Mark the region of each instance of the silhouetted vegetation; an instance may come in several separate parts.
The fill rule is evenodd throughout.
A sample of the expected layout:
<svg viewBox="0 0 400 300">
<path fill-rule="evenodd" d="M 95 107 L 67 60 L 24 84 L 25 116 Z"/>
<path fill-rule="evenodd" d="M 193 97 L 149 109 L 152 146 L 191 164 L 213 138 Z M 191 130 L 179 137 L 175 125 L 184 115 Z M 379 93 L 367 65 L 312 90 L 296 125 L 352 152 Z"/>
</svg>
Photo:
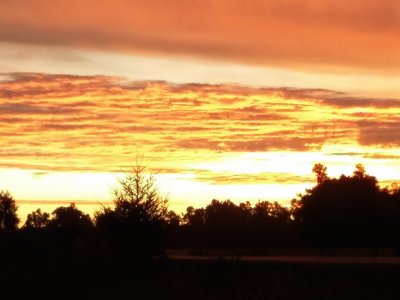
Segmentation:
<svg viewBox="0 0 400 300">
<path fill-rule="evenodd" d="M 173 255 L 192 254 L 238 257 L 245 255 L 337 255 L 390 255 L 395 256 L 400 254 L 400 190 L 397 184 L 383 188 L 379 186 L 376 178 L 367 174 L 363 165 L 357 164 L 351 176 L 342 175 L 338 178 L 329 178 L 326 167 L 322 164 L 315 164 L 312 170 L 316 176 L 316 184 L 292 200 L 290 206 L 286 207 L 276 202 L 260 201 L 253 203 L 247 202 L 236 204 L 229 200 L 213 200 L 204 208 L 188 207 L 185 213 L 179 214 L 168 209 L 168 200 L 159 193 L 154 176 L 146 175 L 144 167 L 137 164 L 119 183 L 114 192 L 114 206 L 102 207 L 92 219 L 73 204 L 57 208 L 50 214 L 37 209 L 28 215 L 25 224 L 19 229 L 16 202 L 8 191 L 0 191 L 0 256 L 9 258 L 2 267 L 13 271 L 16 261 L 27 270 L 26 276 L 32 276 L 31 270 L 36 270 L 51 281 L 53 276 L 59 276 L 59 271 L 76 277 L 76 272 L 82 273 L 82 277 L 104 272 L 115 275 L 124 268 L 135 267 L 139 272 L 135 280 L 139 283 L 143 276 L 150 278 L 154 275 L 146 274 L 148 267 L 154 263 L 152 257 L 163 258 Z M 205 276 L 205 270 L 193 264 L 187 266 L 170 264 L 167 268 L 176 268 L 173 274 L 184 281 L 186 276 Z M 214 271 L 230 278 L 225 265 L 220 269 Z M 287 273 L 268 274 L 264 276 L 279 276 L 286 281 Z M 238 265 L 234 272 L 239 272 L 243 266 Z M 158 277 L 164 272 L 158 270 Z M 161 266 L 164 260 L 158 260 Z M 203 287 L 197 287 L 200 292 Z"/>
<path fill-rule="evenodd" d="M 375 177 L 368 175 L 362 165 L 358 164 L 352 176 L 341 176 L 337 178 L 320 180 L 316 186 L 308 190 L 295 201 L 296 208 L 293 212 L 295 226 L 300 230 L 302 237 L 309 245 L 313 245 L 323 249 L 343 247 L 352 248 L 398 248 L 399 240 L 396 233 L 399 227 L 400 215 L 400 201 L 398 189 L 380 188 Z"/>
<path fill-rule="evenodd" d="M 114 207 L 103 207 L 95 215 L 93 220 L 73 204 L 67 207 L 59 207 L 49 214 L 38 209 L 28 215 L 24 226 L 18 230 L 17 205 L 8 191 L 0 191 L 0 233 L 16 236 L 23 236 L 25 240 L 50 248 L 52 253 L 92 253 L 98 256 L 119 258 L 134 257 L 140 260 L 163 254 L 166 249 L 183 249 L 194 252 L 221 251 L 229 251 L 236 254 L 305 253 L 311 248 L 322 254 L 326 252 L 341 249 L 378 252 L 382 249 L 391 249 L 391 254 L 397 254 L 400 248 L 400 238 L 397 233 L 400 228 L 400 191 L 397 185 L 387 188 L 381 188 L 375 177 L 368 175 L 363 165 L 357 164 L 351 177 L 343 175 L 338 178 L 328 178 L 327 168 L 319 162 L 312 169 L 316 176 L 316 185 L 293 199 L 289 208 L 276 202 L 260 201 L 254 204 L 247 202 L 236 204 L 229 200 L 221 201 L 213 199 L 210 204 L 203 208 L 188 207 L 185 213 L 180 215 L 173 211 L 168 211 L 168 200 L 159 193 L 154 176 L 145 174 L 145 168 L 138 163 L 124 178 L 119 180 L 119 184 L 114 190 Z"/>
<path fill-rule="evenodd" d="M 248 202 L 237 205 L 228 200 L 224 201 L 213 200 L 206 208 L 195 209 L 189 206 L 183 217 L 181 226 L 179 228 L 181 235 L 180 239 L 181 244 L 184 248 L 211 249 L 229 249 L 240 251 L 252 249 L 258 251 L 265 250 L 269 247 L 282 247 L 288 245 L 288 238 L 291 234 L 292 226 L 289 210 L 275 202 L 261 201 L 253 206 Z"/>
<path fill-rule="evenodd" d="M 37 210 L 27 215 L 27 219 L 24 225 L 24 228 L 31 229 L 35 229 L 37 230 L 42 229 L 47 227 L 50 221 L 50 216 L 47 212 L 42 212 L 40 208 L 37 209 Z"/>
<path fill-rule="evenodd" d="M 144 175 L 144 167 L 138 163 L 124 178 L 119 180 L 119 186 L 114 191 L 114 208 L 103 208 L 103 210 L 96 213 L 95 218 L 97 238 L 101 245 L 101 249 L 106 253 L 120 257 L 128 256 L 142 258 L 159 254 L 164 242 L 165 223 L 167 215 L 167 204 L 168 200 L 159 193 L 156 184 L 154 175 Z"/>
</svg>

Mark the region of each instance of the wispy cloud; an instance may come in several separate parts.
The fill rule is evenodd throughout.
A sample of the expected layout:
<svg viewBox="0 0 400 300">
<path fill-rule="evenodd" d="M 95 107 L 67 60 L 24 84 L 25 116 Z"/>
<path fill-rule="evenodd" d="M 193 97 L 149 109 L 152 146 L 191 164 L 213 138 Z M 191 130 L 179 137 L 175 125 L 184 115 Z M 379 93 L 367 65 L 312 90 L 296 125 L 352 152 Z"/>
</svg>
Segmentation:
<svg viewBox="0 0 400 300">
<path fill-rule="evenodd" d="M 127 0 L 79 1 L 22 0 L 18 1 L 2 1 L 0 12 L 0 41 L 46 45 L 71 46 L 91 49 L 154 54 L 164 54 L 187 55 L 250 63 L 307 68 L 335 69 L 340 68 L 355 68 L 378 72 L 386 72 L 397 73 L 400 68 L 400 42 L 398 38 L 400 30 L 400 3 L 396 0 L 366 0 L 362 1 L 330 0 L 307 0 L 299 2 L 294 0 L 275 1 L 217 0 L 191 1 L 171 0 L 167 3 L 159 0 Z"/>
</svg>

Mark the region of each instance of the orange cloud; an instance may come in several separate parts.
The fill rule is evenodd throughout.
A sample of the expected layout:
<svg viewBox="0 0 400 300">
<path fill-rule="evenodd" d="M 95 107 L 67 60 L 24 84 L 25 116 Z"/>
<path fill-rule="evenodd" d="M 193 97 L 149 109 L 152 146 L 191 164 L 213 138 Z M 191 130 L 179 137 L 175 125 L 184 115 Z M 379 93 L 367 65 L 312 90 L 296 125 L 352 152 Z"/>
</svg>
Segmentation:
<svg viewBox="0 0 400 300">
<path fill-rule="evenodd" d="M 283 88 L 252 88 L 234 85 L 176 84 L 165 82 L 138 81 L 130 82 L 120 78 L 100 76 L 85 76 L 14 73 L 0 75 L 4 80 L 0 81 L 0 130 L 2 134 L 2 146 L 0 150 L 0 167 L 60 171 L 74 170 L 87 171 L 121 171 L 132 162 L 138 152 L 143 154 L 160 169 L 180 168 L 181 164 L 198 161 L 219 153 L 271 152 L 278 151 L 304 152 L 318 151 L 327 145 L 345 144 L 359 144 L 358 156 L 369 153 L 361 147 L 377 145 L 382 151 L 373 155 L 385 155 L 385 147 L 400 147 L 397 115 L 400 111 L 400 101 L 395 99 L 379 99 L 351 97 L 338 91 Z"/>
<path fill-rule="evenodd" d="M 21 0 L 19 1 L 3 1 L 0 10 L 0 41 L 23 43 L 72 46 L 103 50 L 112 50 L 126 52 L 181 55 L 203 57 L 249 63 L 305 68 L 328 68 L 332 69 L 355 68 L 378 72 L 388 72 L 397 73 L 400 68 L 400 3 L 396 0 L 373 0 L 357 1 L 335 0 L 306 0 L 301 2 L 293 0 L 272 1 L 220 0 L 187 1 L 179 0 L 164 1 L 158 0 L 106 0 L 102 1 L 86 0 L 53 1 L 49 0 Z"/>
<path fill-rule="evenodd" d="M 400 147 L 400 117 L 394 116 L 383 120 L 377 120 L 373 118 L 363 120 L 358 123 L 360 130 L 360 136 L 359 141 L 361 145 L 385 146 L 388 147 Z"/>
</svg>

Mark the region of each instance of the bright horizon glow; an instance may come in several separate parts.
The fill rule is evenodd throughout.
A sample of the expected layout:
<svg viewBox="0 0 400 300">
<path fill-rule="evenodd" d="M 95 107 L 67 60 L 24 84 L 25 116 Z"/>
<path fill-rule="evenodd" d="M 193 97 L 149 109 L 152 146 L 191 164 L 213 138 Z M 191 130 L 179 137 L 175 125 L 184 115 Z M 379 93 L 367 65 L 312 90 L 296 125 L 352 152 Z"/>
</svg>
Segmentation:
<svg viewBox="0 0 400 300">
<path fill-rule="evenodd" d="M 328 166 L 328 174 L 335 177 L 343 173 L 351 174 L 356 163 L 363 163 L 370 172 L 385 183 L 399 180 L 400 166 L 397 162 L 398 152 L 398 128 L 392 117 L 400 112 L 400 101 L 357 97 L 331 90 L 280 88 L 256 88 L 236 85 L 178 84 L 163 82 L 130 81 L 122 78 L 99 76 L 55 75 L 39 73 L 4 74 L 0 86 L 3 90 L 0 124 L 3 130 L 3 148 L 0 152 L 0 180 L 2 188 L 10 190 L 18 200 L 30 201 L 34 200 L 60 202 L 89 201 L 95 204 L 112 202 L 111 192 L 123 172 L 128 172 L 138 155 L 143 155 L 149 171 L 156 174 L 161 192 L 170 196 L 171 209 L 181 212 L 188 206 L 204 206 L 212 199 L 229 199 L 235 202 L 266 200 L 287 203 L 315 181 L 310 171 L 315 163 L 322 162 Z M 389 141 L 386 132 L 391 133 Z"/>
<path fill-rule="evenodd" d="M 160 0 L 46 1 L 2 1 L 0 13 L 0 129 L 2 133 L 0 152 L 0 189 L 8 189 L 20 204 L 22 216 L 41 203 L 51 211 L 55 205 L 76 202 L 86 211 L 92 213 L 98 208 L 98 202 L 109 204 L 112 200 L 111 190 L 117 185 L 117 178 L 129 170 L 138 156 L 143 156 L 148 171 L 156 174 L 161 192 L 169 196 L 171 209 L 181 212 L 188 206 L 204 206 L 214 198 L 221 200 L 230 199 L 235 202 L 266 200 L 288 204 L 290 200 L 313 184 L 312 165 L 321 162 L 327 166 L 329 176 L 350 175 L 358 162 L 364 164 L 369 174 L 376 176 L 383 186 L 400 180 L 400 3 L 392 0 L 347 1 L 343 0 L 266 1 L 260 0 L 207 0 L 190 2 L 170 0 L 167 6 Z"/>
</svg>

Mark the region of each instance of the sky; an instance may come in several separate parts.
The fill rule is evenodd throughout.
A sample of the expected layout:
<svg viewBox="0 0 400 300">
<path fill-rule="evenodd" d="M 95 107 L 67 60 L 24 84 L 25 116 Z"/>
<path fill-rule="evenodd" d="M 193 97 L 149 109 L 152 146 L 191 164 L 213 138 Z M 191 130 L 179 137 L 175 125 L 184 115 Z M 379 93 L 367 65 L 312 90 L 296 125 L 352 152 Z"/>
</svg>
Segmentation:
<svg viewBox="0 0 400 300">
<path fill-rule="evenodd" d="M 366 0 L 362 1 L 336 0 L 273 1 L 259 0 L 169 0 L 67 0 L 0 0 L 0 130 L 2 134 L 0 152 L 0 189 L 8 189 L 17 201 L 23 215 L 39 206 L 48 211 L 73 201 L 90 214 L 102 204 L 112 204 L 112 190 L 140 156 L 149 172 L 155 174 L 160 191 L 169 197 L 171 210 L 184 211 L 187 206 L 204 206 L 212 199 L 230 199 L 235 202 L 266 200 L 288 204 L 292 198 L 314 184 L 315 180 L 311 171 L 313 164 L 321 162 L 327 166 L 329 175 L 351 174 L 356 163 L 363 163 L 369 173 L 376 176 L 383 185 L 398 181 L 400 177 L 400 2 L 396 0 Z"/>
</svg>

